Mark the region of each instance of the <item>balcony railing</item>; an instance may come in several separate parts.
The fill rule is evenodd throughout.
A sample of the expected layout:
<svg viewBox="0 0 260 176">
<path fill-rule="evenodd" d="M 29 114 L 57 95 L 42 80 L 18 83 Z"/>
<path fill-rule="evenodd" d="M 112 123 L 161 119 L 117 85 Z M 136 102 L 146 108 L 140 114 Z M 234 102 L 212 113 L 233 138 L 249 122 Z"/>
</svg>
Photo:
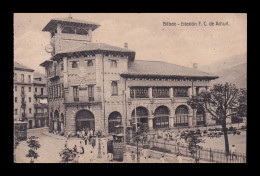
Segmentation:
<svg viewBox="0 0 260 176">
<path fill-rule="evenodd" d="M 46 112 L 44 113 L 35 113 L 34 116 L 37 117 L 48 117 L 48 113 Z"/>
<path fill-rule="evenodd" d="M 94 101 L 94 97 L 89 97 L 89 101 Z"/>
<path fill-rule="evenodd" d="M 57 71 L 55 69 L 54 71 L 50 71 L 48 74 L 48 78 L 50 79 L 55 77 L 58 76 Z"/>
<path fill-rule="evenodd" d="M 24 108 L 26 107 L 26 101 L 21 101 L 21 107 Z"/>
<path fill-rule="evenodd" d="M 34 107 L 37 108 L 41 108 L 48 107 L 48 104 L 34 103 Z"/>
<path fill-rule="evenodd" d="M 77 98 L 74 98 L 74 101 L 79 101 L 79 100 L 78 96 Z"/>
</svg>

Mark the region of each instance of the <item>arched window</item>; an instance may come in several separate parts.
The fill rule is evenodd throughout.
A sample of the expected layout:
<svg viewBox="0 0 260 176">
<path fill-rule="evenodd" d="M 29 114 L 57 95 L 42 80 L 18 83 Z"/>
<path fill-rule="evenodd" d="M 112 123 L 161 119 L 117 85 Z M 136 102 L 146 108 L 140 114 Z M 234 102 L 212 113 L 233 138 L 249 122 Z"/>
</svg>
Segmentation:
<svg viewBox="0 0 260 176">
<path fill-rule="evenodd" d="M 116 112 L 113 112 L 109 115 L 108 120 L 108 132 L 110 133 L 114 133 L 115 131 L 115 126 L 123 124 L 122 123 L 122 117 L 120 113 L 115 111 Z"/>
<path fill-rule="evenodd" d="M 136 110 L 137 122 L 141 122 L 141 123 L 149 125 L 148 124 L 148 110 L 144 107 L 137 107 Z M 133 110 L 131 116 L 133 118 L 133 122 L 135 122 L 135 110 Z"/>
<path fill-rule="evenodd" d="M 175 120 L 174 124 L 175 128 L 177 126 L 188 126 L 188 107 L 184 105 L 181 105 L 177 107 L 175 111 Z"/>
<path fill-rule="evenodd" d="M 112 91 L 112 96 L 117 96 L 118 94 L 118 85 L 116 81 L 112 81 L 111 85 Z"/>
<path fill-rule="evenodd" d="M 75 30 L 73 28 L 69 27 L 65 27 L 62 29 L 62 33 L 64 33 L 75 34 Z"/>
<path fill-rule="evenodd" d="M 169 115 L 170 113 L 167 107 L 165 106 L 159 106 L 155 111 L 154 116 L 155 114 L 155 118 L 153 120 L 153 127 L 156 128 L 168 128 L 169 126 Z"/>
</svg>

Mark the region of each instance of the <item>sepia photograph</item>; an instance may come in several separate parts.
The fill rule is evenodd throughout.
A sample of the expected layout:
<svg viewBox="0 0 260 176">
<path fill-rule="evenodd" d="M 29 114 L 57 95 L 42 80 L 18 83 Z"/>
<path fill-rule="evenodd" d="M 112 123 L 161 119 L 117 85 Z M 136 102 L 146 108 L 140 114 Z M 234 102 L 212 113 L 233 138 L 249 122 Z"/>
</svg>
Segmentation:
<svg viewBox="0 0 260 176">
<path fill-rule="evenodd" d="M 13 13 L 13 56 L 13 163 L 153 163 L 247 163 L 247 13 Z"/>
</svg>

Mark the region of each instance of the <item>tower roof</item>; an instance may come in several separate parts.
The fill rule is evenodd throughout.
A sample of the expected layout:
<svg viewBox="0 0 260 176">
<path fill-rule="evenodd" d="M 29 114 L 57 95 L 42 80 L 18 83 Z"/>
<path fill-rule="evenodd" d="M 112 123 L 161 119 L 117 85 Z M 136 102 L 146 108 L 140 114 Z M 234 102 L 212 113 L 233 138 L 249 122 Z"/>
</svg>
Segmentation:
<svg viewBox="0 0 260 176">
<path fill-rule="evenodd" d="M 81 20 L 69 18 L 54 18 L 56 19 L 52 19 L 42 30 L 43 31 L 51 31 L 57 27 L 57 24 L 68 25 L 66 26 L 83 27 L 92 28 L 92 32 L 93 31 L 99 27 L 101 25 L 96 23 L 95 23 Z"/>
</svg>

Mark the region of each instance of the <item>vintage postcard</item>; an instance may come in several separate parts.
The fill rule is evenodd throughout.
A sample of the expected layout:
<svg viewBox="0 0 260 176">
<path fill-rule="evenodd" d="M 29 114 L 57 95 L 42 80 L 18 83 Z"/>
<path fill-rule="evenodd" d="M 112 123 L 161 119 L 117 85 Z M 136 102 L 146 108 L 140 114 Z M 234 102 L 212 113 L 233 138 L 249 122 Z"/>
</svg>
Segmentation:
<svg viewBox="0 0 260 176">
<path fill-rule="evenodd" d="M 14 73 L 13 78 L 14 90 L 13 111 L 14 135 L 13 163 L 247 163 L 247 146 L 246 142 L 247 124 L 247 13 L 241 13 L 66 13 L 14 13 Z"/>
</svg>

